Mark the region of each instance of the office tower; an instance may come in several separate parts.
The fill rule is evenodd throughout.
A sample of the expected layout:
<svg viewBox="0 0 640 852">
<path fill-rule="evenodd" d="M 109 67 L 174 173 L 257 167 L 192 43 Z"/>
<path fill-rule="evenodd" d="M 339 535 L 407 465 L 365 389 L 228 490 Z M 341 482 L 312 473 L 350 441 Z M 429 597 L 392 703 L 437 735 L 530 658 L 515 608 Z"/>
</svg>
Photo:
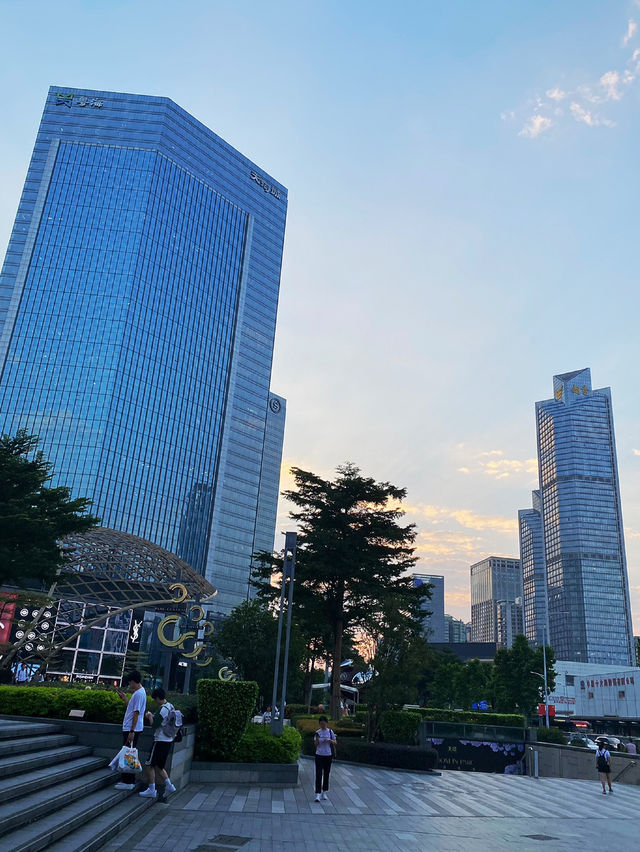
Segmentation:
<svg viewBox="0 0 640 852">
<path fill-rule="evenodd" d="M 546 626 L 546 591 L 540 491 L 532 491 L 532 508 L 518 511 L 520 556 L 523 581 L 524 631 L 530 643 L 543 644 Z"/>
<path fill-rule="evenodd" d="M 42 449 L 54 466 L 54 484 L 69 485 L 74 495 L 88 496 L 104 525 L 145 538 L 183 557 L 219 590 L 218 607 L 224 613 L 246 596 L 251 553 L 272 539 L 266 532 L 267 516 L 273 513 L 274 448 L 269 425 L 270 378 L 287 202 L 286 189 L 168 98 L 53 87 L 49 91 L 0 281 L 0 431 L 13 433 L 21 427 L 40 436 Z"/>
<path fill-rule="evenodd" d="M 425 632 L 429 641 L 435 643 L 448 642 L 448 632 L 445 625 L 444 602 L 444 576 L 425 574 L 413 574 L 414 585 L 431 584 L 431 599 L 425 602 L 425 609 L 431 612 L 431 615 L 425 616 L 423 623 Z"/>
<path fill-rule="evenodd" d="M 496 642 L 501 647 L 510 647 L 516 635 L 523 632 L 522 603 L 522 576 L 519 559 L 491 556 L 471 566 L 470 571 L 471 588 L 472 642 Z"/>
<path fill-rule="evenodd" d="M 445 624 L 448 637 L 447 641 L 450 643 L 466 643 L 467 639 L 466 634 L 466 626 L 463 621 L 455 618 L 448 614 L 445 614 Z"/>
<path fill-rule="evenodd" d="M 550 642 L 558 659 L 612 665 L 631 665 L 635 662 L 625 550 L 610 388 L 592 389 L 590 369 L 553 376 L 554 398 L 536 403 L 536 414 L 541 504 Z"/>
</svg>

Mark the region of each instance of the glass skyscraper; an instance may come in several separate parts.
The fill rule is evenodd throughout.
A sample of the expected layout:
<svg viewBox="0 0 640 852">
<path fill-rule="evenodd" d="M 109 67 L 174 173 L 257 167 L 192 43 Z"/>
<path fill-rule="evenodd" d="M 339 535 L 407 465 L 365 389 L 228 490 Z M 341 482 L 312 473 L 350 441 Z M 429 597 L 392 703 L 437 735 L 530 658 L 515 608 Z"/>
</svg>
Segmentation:
<svg viewBox="0 0 640 852">
<path fill-rule="evenodd" d="M 523 631 L 522 602 L 522 576 L 519 560 L 507 557 L 491 556 L 470 566 L 471 602 L 471 613 L 472 617 L 471 642 L 495 642 L 501 647 L 511 647 L 514 637 Z"/>
<path fill-rule="evenodd" d="M 553 376 L 554 398 L 536 403 L 536 413 L 542 523 L 550 642 L 558 659 L 601 664 L 634 665 L 632 625 L 610 388 L 592 389 L 590 369 L 585 369 Z"/>
<path fill-rule="evenodd" d="M 524 631 L 530 642 L 541 644 L 545 640 L 546 618 L 547 609 L 542 524 L 540 491 L 532 491 L 532 508 L 518 511 L 520 552 L 520 558 L 523 580 Z"/>
<path fill-rule="evenodd" d="M 430 612 L 430 615 L 426 615 L 423 620 L 423 628 L 430 642 L 438 643 L 449 642 L 448 629 L 445 620 L 445 579 L 443 575 L 413 574 L 414 587 L 425 583 L 430 584 L 431 598 L 424 603 L 424 609 Z"/>
<path fill-rule="evenodd" d="M 67 484 L 75 495 L 89 496 L 104 525 L 140 536 L 180 555 L 219 589 L 219 608 L 224 613 L 246 596 L 251 553 L 259 547 L 272 547 L 283 427 L 272 437 L 270 379 L 287 204 L 287 189 L 167 98 L 53 87 L 49 91 L 0 280 L 0 432 L 13 433 L 21 427 L 40 436 L 42 449 L 55 467 L 54 484 Z"/>
</svg>

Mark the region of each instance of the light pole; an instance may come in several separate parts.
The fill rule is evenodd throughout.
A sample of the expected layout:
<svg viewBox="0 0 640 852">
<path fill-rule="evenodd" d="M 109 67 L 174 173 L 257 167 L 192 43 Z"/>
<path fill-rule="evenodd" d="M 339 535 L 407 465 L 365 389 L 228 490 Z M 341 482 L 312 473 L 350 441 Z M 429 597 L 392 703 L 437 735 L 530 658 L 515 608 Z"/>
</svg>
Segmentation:
<svg viewBox="0 0 640 852">
<path fill-rule="evenodd" d="M 271 734 L 282 735 L 286 698 L 286 692 L 288 669 L 288 661 L 292 615 L 293 588 L 295 568 L 295 560 L 297 541 L 297 533 L 288 531 L 285 535 L 285 547 L 283 563 L 282 582 L 274 675 L 272 698 L 272 715 L 270 727 Z M 278 718 L 276 719 L 276 706 L 278 685 L 283 616 L 284 612 L 285 586 L 287 578 L 289 582 L 287 609 L 288 607 L 284 657 L 283 664 L 283 680 Z"/>
<path fill-rule="evenodd" d="M 546 727 L 549 728 L 549 716 L 548 693 L 547 673 L 546 652 L 546 625 L 543 624 L 543 674 L 531 671 L 530 673 L 534 674 L 542 679 L 544 683 L 544 693 L 545 715 L 545 719 Z"/>
</svg>

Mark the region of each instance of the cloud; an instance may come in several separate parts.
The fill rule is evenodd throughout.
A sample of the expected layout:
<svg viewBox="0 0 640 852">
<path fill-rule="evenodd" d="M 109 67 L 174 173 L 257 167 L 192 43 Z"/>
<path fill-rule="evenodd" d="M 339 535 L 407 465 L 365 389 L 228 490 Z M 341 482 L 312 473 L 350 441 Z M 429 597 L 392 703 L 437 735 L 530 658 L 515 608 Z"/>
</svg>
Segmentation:
<svg viewBox="0 0 640 852">
<path fill-rule="evenodd" d="M 478 536 L 471 536 L 461 531 L 446 531 L 422 531 L 418 534 L 416 542 L 416 554 L 422 563 L 440 562 L 444 559 L 458 561 L 465 564 L 470 564 L 481 554 L 485 552 L 482 546 L 482 538 Z"/>
<path fill-rule="evenodd" d="M 636 49 L 626 61 L 621 60 L 621 67 L 608 70 L 593 80 L 580 82 L 570 89 L 556 85 L 546 89 L 544 96 L 536 95 L 520 110 L 513 110 L 502 113 L 502 118 L 522 122 L 518 135 L 531 139 L 536 139 L 554 127 L 561 126 L 565 117 L 571 117 L 582 126 L 592 128 L 606 127 L 611 128 L 616 126 L 616 122 L 609 117 L 593 110 L 593 105 L 612 105 L 621 102 L 626 92 L 640 77 L 640 49 Z M 622 41 L 622 47 L 626 48 L 638 32 L 638 24 L 631 18 L 627 24 L 627 29 Z M 568 113 L 559 105 L 567 99 L 570 103 Z M 636 3 L 640 9 L 640 0 L 636 0 Z"/>
<path fill-rule="evenodd" d="M 632 451 L 634 455 L 639 456 L 640 456 L 640 450 L 634 448 Z"/>
<path fill-rule="evenodd" d="M 575 102 L 572 102 L 570 106 L 570 110 L 576 121 L 581 122 L 592 127 L 596 127 L 601 125 L 610 126 L 615 126 L 613 122 L 607 119 L 602 118 L 587 110 Z"/>
<path fill-rule="evenodd" d="M 472 463 L 466 460 L 464 465 L 457 468 L 458 472 L 466 474 L 478 473 L 498 479 L 504 479 L 512 476 L 525 475 L 529 479 L 538 473 L 538 465 L 536 457 L 522 460 L 504 458 L 504 451 L 495 449 L 478 453 Z"/>
<path fill-rule="evenodd" d="M 464 474 L 468 474 L 470 473 L 470 469 L 466 467 L 461 467 L 457 468 L 457 471 Z M 640 456 L 640 453 L 638 453 L 639 454 Z"/>
<path fill-rule="evenodd" d="M 632 18 L 628 22 L 627 31 L 623 38 L 622 42 L 622 46 L 626 47 L 628 44 L 634 37 L 637 31 L 637 24 Z"/>
<path fill-rule="evenodd" d="M 498 515 L 484 515 L 469 509 L 440 506 L 433 504 L 404 505 L 406 514 L 428 521 L 432 525 L 437 525 L 448 522 L 454 522 L 464 529 L 483 532 L 488 531 L 511 535 L 517 530 L 517 517 L 506 517 Z M 439 535 L 441 531 L 429 531 Z"/>
<path fill-rule="evenodd" d="M 552 122 L 550 118 L 538 114 L 534 114 L 526 121 L 519 133 L 520 136 L 524 136 L 530 138 L 536 138 L 552 127 Z"/>
</svg>

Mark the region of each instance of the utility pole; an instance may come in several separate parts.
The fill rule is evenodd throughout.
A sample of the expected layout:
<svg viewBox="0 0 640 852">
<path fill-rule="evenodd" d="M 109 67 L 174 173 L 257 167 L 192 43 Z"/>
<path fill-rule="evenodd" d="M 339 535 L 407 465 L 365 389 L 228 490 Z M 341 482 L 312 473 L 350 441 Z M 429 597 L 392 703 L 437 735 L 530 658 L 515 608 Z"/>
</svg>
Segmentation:
<svg viewBox="0 0 640 852">
<path fill-rule="evenodd" d="M 297 533 L 288 531 L 285 535 L 285 548 L 284 553 L 278 630 L 272 699 L 272 716 L 270 728 L 271 734 L 280 735 L 283 729 L 288 671 L 288 663 L 292 615 L 292 610 L 297 540 Z M 275 718 L 275 713 L 279 676 L 279 668 L 285 593 L 285 582 L 289 581 L 287 604 L 287 621 L 283 667 L 283 676 L 278 718 Z"/>
</svg>

